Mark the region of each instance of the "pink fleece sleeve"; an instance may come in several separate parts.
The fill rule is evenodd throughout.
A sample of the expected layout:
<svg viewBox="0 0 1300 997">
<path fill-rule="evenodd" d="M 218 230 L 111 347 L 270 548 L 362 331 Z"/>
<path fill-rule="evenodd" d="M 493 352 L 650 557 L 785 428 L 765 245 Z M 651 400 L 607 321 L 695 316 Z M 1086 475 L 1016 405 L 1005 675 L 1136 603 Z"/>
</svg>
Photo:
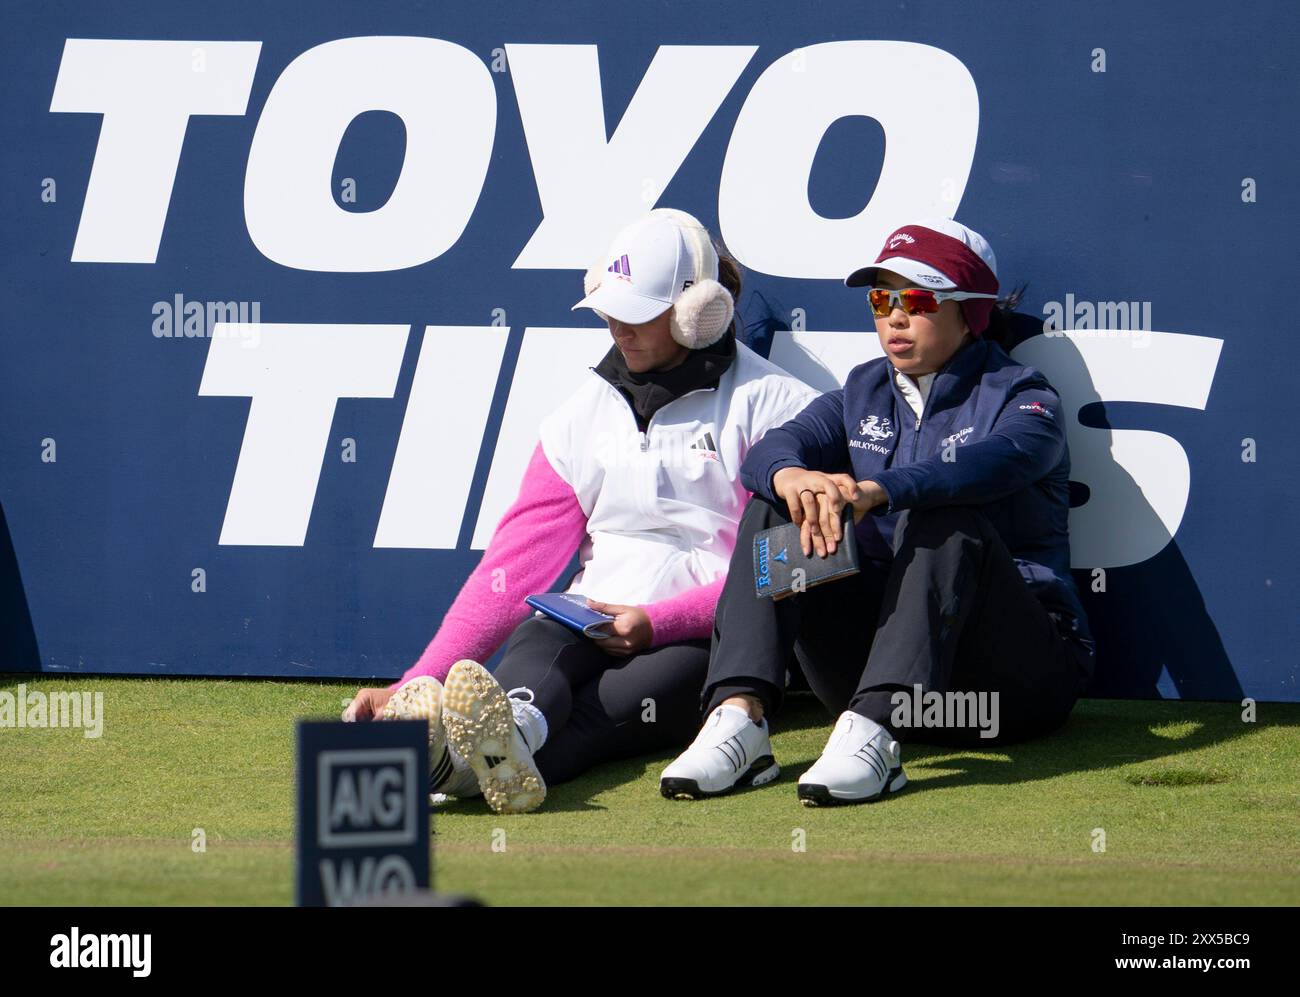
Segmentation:
<svg viewBox="0 0 1300 997">
<path fill-rule="evenodd" d="M 723 574 L 710 583 L 696 587 L 664 600 L 649 604 L 643 607 L 650 618 L 653 632 L 652 646 L 656 647 L 677 641 L 707 639 L 712 636 L 716 607 L 727 576 Z M 753 493 L 746 491 L 746 504 L 752 497 Z"/>
<path fill-rule="evenodd" d="M 553 470 L 539 442 L 525 472 L 518 497 L 499 522 L 478 566 L 468 577 L 425 651 L 394 685 L 394 689 L 418 675 L 430 675 L 442 682 L 455 661 L 468 658 L 482 663 L 492 656 L 514 629 L 533 611 L 523 602 L 527 596 L 548 590 L 586 536 L 587 519 L 571 487 Z"/>
<path fill-rule="evenodd" d="M 650 618 L 653 632 L 651 646 L 655 647 L 678 641 L 710 638 L 712 634 L 716 605 L 727 576 L 723 575 L 713 581 L 643 607 Z"/>
</svg>

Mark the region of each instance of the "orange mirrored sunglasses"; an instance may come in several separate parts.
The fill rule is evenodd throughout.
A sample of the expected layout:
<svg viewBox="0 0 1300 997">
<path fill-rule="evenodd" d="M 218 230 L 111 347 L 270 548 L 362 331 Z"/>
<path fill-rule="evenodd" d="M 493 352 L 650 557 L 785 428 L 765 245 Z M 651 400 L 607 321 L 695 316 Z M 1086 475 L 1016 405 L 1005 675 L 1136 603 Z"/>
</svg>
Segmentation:
<svg viewBox="0 0 1300 997">
<path fill-rule="evenodd" d="M 937 313 L 940 303 L 947 300 L 996 299 L 996 294 L 963 291 L 937 292 L 922 288 L 908 288 L 896 289 L 873 287 L 867 293 L 875 317 L 888 317 L 896 306 L 900 308 L 908 315 Z"/>
</svg>

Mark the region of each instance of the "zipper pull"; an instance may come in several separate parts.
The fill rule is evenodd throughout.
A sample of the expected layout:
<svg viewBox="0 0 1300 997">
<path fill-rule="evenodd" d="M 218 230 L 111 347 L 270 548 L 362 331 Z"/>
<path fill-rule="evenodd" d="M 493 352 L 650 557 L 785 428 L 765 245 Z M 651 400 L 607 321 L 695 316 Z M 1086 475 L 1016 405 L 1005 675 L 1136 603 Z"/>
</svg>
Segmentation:
<svg viewBox="0 0 1300 997">
<path fill-rule="evenodd" d="M 915 430 L 919 431 L 921 424 L 922 419 L 918 416 L 916 420 Z"/>
<path fill-rule="evenodd" d="M 640 450 L 645 453 L 648 449 L 648 438 L 646 432 L 640 432 Z"/>
</svg>

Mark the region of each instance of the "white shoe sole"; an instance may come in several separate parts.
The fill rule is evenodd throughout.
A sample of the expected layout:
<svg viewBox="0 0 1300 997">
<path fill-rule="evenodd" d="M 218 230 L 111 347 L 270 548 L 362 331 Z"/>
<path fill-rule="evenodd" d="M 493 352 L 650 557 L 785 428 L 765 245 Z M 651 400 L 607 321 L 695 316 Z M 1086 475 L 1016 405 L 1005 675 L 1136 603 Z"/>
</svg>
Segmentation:
<svg viewBox="0 0 1300 997">
<path fill-rule="evenodd" d="M 443 686 L 433 677 L 421 676 L 406 683 L 395 692 L 379 715 L 379 720 L 424 720 L 428 721 L 429 771 L 430 787 L 436 786 L 450 774 L 451 760 L 445 746 L 446 736 L 443 720 Z"/>
<path fill-rule="evenodd" d="M 762 786 L 775 780 L 780 775 L 780 768 L 772 756 L 768 755 L 756 760 L 734 783 L 720 790 L 706 791 L 700 789 L 697 780 L 678 777 L 660 777 L 660 791 L 663 798 L 679 800 L 696 800 L 724 795 L 736 789 Z"/>
<path fill-rule="evenodd" d="M 473 770 L 488 806 L 496 813 L 527 813 L 540 807 L 546 796 L 545 782 L 526 748 L 518 750 L 513 709 L 505 691 L 487 670 L 476 662 L 465 660 L 454 664 L 444 685 L 442 704 L 443 725 L 450 743 Z"/>
<path fill-rule="evenodd" d="M 875 794 L 864 797 L 857 797 L 831 789 L 825 785 L 800 782 L 797 786 L 797 793 L 800 803 L 808 807 L 846 805 L 875 802 L 886 796 L 900 791 L 907 785 L 907 778 L 901 767 L 891 771 L 883 787 Z"/>
</svg>

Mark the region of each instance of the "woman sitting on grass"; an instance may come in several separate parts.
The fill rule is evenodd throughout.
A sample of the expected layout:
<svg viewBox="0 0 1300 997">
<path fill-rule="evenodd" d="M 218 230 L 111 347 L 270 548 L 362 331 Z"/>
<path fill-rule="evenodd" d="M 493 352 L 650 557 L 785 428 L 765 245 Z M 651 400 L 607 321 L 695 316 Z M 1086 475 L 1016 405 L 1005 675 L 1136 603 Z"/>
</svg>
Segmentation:
<svg viewBox="0 0 1300 997">
<path fill-rule="evenodd" d="M 884 355 L 852 369 L 843 389 L 825 394 L 748 453 L 741 480 L 755 494 L 742 519 L 730 576 L 721 596 L 703 705 L 708 717 L 694 744 L 661 774 L 661 792 L 669 798 L 697 798 L 773 780 L 777 774 L 765 719 L 779 709 L 789 660 L 796 657 L 813 692 L 838 720 L 818 761 L 798 778 L 797 797 L 807 805 L 870 802 L 905 786 L 899 741 L 993 745 L 1043 734 L 1063 724 L 1093 672 L 1093 643 L 1069 568 L 1069 458 L 1060 398 L 1039 371 L 1015 363 L 994 340 L 1003 317 L 994 311 L 998 287 L 994 252 L 978 233 L 947 219 L 905 226 L 891 234 L 875 263 L 846 277 L 848 287 L 865 287 Z M 861 571 L 781 600 L 756 599 L 750 571 L 754 534 L 782 524 L 799 523 L 805 556 L 833 553 L 844 537 L 840 511 L 853 507 Z M 978 708 L 950 715 L 932 705 L 961 702 Z"/>
<path fill-rule="evenodd" d="M 343 719 L 427 717 L 430 724 L 431 791 L 459 797 L 482 794 L 494 812 L 529 812 L 543 803 L 547 785 L 573 778 L 599 762 L 677 747 L 690 738 L 696 726 L 715 608 L 748 492 L 739 482 L 740 464 L 759 437 L 798 413 L 817 393 L 736 341 L 734 311 L 741 278 L 734 261 L 719 256 L 706 229 L 684 212 L 660 208 L 619 233 L 605 257 L 587 274 L 585 298 L 573 307 L 589 307 L 607 322 L 614 343 L 585 384 L 544 421 L 517 499 L 499 523 L 479 565 L 470 575 L 423 655 L 393 688 L 360 690 Z M 582 567 L 566 591 L 589 598 L 590 607 L 613 617 L 608 636 L 591 639 L 548 617 L 531 615 L 524 598 L 548 590 L 577 549 Z M 509 638 L 495 677 L 481 666 Z"/>
</svg>

